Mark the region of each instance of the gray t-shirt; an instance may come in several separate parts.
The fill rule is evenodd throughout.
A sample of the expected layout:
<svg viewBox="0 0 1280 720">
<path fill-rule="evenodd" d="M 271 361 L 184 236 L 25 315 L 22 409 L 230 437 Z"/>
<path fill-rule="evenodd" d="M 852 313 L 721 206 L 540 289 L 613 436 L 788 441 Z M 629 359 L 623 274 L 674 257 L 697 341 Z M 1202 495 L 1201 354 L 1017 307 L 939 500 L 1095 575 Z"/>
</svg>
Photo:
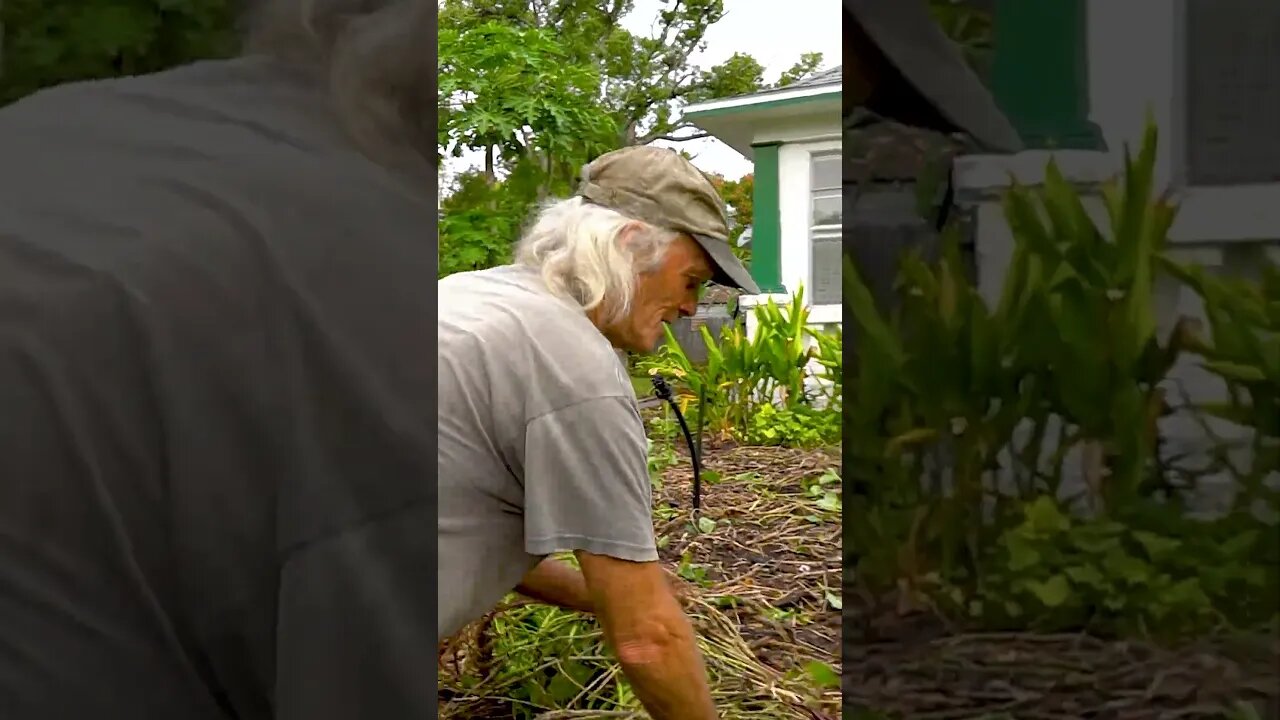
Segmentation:
<svg viewBox="0 0 1280 720">
<path fill-rule="evenodd" d="M 0 109 L 0 716 L 7 720 L 157 719 L 170 720 L 330 720 L 434 717 L 431 538 L 437 515 L 430 483 L 434 402 L 429 354 L 435 340 L 425 328 L 437 266 L 430 232 L 437 210 L 429 189 L 375 166 L 350 145 L 333 116 L 325 80 L 260 57 L 198 63 L 153 75 L 61 86 Z"/>
<path fill-rule="evenodd" d="M 517 265 L 448 276 L 439 283 L 438 349 L 439 637 L 448 637 L 493 607 L 547 554 L 576 549 L 638 562 L 657 559 L 651 511 L 651 486 L 647 471 L 646 439 L 633 388 L 617 353 L 577 306 L 550 293 L 536 271 Z"/>
</svg>

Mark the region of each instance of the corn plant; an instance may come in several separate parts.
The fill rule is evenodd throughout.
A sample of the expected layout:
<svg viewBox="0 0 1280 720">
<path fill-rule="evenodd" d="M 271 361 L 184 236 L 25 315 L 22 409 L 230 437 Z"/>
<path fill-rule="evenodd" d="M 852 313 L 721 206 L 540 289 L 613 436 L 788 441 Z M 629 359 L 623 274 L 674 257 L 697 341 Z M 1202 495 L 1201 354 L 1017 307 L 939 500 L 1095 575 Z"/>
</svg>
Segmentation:
<svg viewBox="0 0 1280 720">
<path fill-rule="evenodd" d="M 996 323 L 976 289 L 966 283 L 953 236 L 946 244 L 942 262 L 932 269 L 913 255 L 903 259 L 900 287 L 903 302 L 896 316 L 888 317 L 876 308 L 868 288 L 850 262 L 845 269 L 845 297 L 855 321 L 856 369 L 852 384 L 845 387 L 845 451 L 857 489 L 854 502 L 859 521 L 846 525 L 846 547 L 856 548 L 866 580 L 895 578 L 911 585 L 934 571 L 949 575 L 962 568 L 972 570 L 980 538 L 984 497 L 984 476 L 1010 441 L 1015 424 L 1029 413 L 1037 396 L 1020 378 L 1023 369 L 1003 363 L 1002 324 Z"/>
<path fill-rule="evenodd" d="M 1225 451 L 1218 459 L 1230 469 L 1245 491 L 1237 497 L 1240 503 L 1252 501 L 1261 493 L 1273 494 L 1261 483 L 1269 476 L 1280 471 L 1280 269 L 1272 262 L 1263 262 L 1260 283 L 1213 276 L 1201 268 L 1178 263 L 1168 258 L 1162 258 L 1164 268 L 1194 290 L 1203 300 L 1209 331 L 1208 337 L 1193 336 L 1188 342 L 1188 349 L 1203 358 L 1202 366 L 1226 383 L 1227 395 L 1226 401 L 1200 404 L 1199 410 L 1249 429 L 1251 464 L 1247 467 L 1237 467 Z"/>
<path fill-rule="evenodd" d="M 807 342 L 810 333 L 806 329 L 808 325 L 809 309 L 803 302 L 804 290 L 802 286 L 791 297 L 785 311 L 770 298 L 765 304 L 753 308 L 757 327 L 753 342 L 759 367 L 760 392 L 770 401 L 777 399 L 784 408 L 791 408 L 805 401 L 805 380 L 813 353 Z"/>
<path fill-rule="evenodd" d="M 843 396 L 843 330 L 840 324 L 829 330 L 810 328 L 806 331 L 814 344 L 813 349 L 814 360 L 820 368 L 814 375 L 821 383 L 825 406 L 836 412 L 840 412 Z"/>
<path fill-rule="evenodd" d="M 793 413 L 813 406 L 813 400 L 806 392 L 806 380 L 813 364 L 819 365 L 819 378 L 841 373 L 839 339 L 808 326 L 809 311 L 800 290 L 783 307 L 771 300 L 753 309 L 756 331 L 751 337 L 740 324 L 723 326 L 717 339 L 704 326 L 700 329 L 708 354 L 705 364 L 694 363 L 668 328 L 666 340 L 655 357 L 644 362 L 643 370 L 668 375 L 678 380 L 677 391 L 683 413 L 702 397 L 701 407 L 696 408 L 707 430 L 745 437 L 753 434 L 752 426 L 765 406 Z M 828 392 L 828 400 L 840 389 L 837 382 Z"/>
<path fill-rule="evenodd" d="M 1153 287 L 1156 264 L 1177 209 L 1167 195 L 1152 197 L 1158 131 L 1149 120 L 1137 158 L 1124 151 L 1124 174 L 1101 188 L 1109 222 L 1105 236 L 1094 223 L 1076 190 L 1065 180 L 1053 162 L 1049 163 L 1043 188 L 1035 190 L 1014 184 L 1005 197 L 1005 213 L 1015 238 L 1014 266 L 1005 288 L 1016 337 L 1026 362 L 1043 371 L 1053 408 L 1073 430 L 1061 449 L 1081 445 L 1086 452 L 1085 481 L 1098 500 L 1116 509 L 1141 496 L 1151 467 L 1156 437 L 1156 421 L 1166 408 L 1159 384 L 1177 359 L 1179 331 L 1163 344 L 1157 339 Z"/>
<path fill-rule="evenodd" d="M 1045 492 L 1056 496 L 1067 452 L 1078 446 L 1087 451 L 1086 480 L 1111 509 L 1125 509 L 1144 492 L 1153 464 L 1156 420 L 1165 407 L 1158 385 L 1177 359 L 1179 333 L 1163 345 L 1156 339 L 1152 287 L 1155 260 L 1177 209 L 1167 198 L 1151 196 L 1157 132 L 1150 123 L 1136 159 L 1125 152 L 1124 174 L 1101 190 L 1110 221 L 1105 233 L 1096 226 L 1077 191 L 1050 162 L 1043 187 L 1010 186 L 1003 205 L 1015 244 L 999 300 L 991 308 L 965 276 L 953 235 L 944 238 L 943 260 L 932 267 L 911 256 L 903 258 L 898 286 L 902 304 L 892 317 L 878 310 L 856 267 L 846 262 L 844 297 L 855 324 L 855 374 L 845 389 L 846 452 L 857 488 L 859 521 L 845 526 L 866 576 L 912 581 L 933 571 L 946 575 L 976 572 L 982 549 L 1015 505 L 990 486 L 997 476 L 1013 477 L 1022 498 Z M 1055 451 L 1045 458 L 1045 435 L 1056 426 Z M 994 499 L 996 522 L 989 528 L 981 521 Z"/>
</svg>

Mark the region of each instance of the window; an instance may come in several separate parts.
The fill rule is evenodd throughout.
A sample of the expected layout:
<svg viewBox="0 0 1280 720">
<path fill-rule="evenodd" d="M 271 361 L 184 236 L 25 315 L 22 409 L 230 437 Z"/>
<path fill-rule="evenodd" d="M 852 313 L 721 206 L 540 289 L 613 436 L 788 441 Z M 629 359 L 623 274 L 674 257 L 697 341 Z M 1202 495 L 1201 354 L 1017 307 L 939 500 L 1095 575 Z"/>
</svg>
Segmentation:
<svg viewBox="0 0 1280 720">
<path fill-rule="evenodd" d="M 811 247 L 811 280 L 808 293 L 813 305 L 837 304 L 841 303 L 841 282 L 842 262 L 841 257 L 843 200 L 842 185 L 842 157 L 840 152 L 812 154 L 810 162 L 810 187 L 809 220 Z"/>
<path fill-rule="evenodd" d="M 1220 185 L 1280 182 L 1280 89 L 1280 3 L 1243 0 L 1187 0 L 1181 23 L 1185 54 L 1181 81 L 1184 87 L 1183 119 L 1185 124 L 1184 168 L 1189 185 Z"/>
<path fill-rule="evenodd" d="M 811 174 L 810 191 L 811 195 L 810 214 L 810 223 L 813 228 L 825 226 L 840 226 L 842 217 L 842 177 L 841 156 L 838 152 L 828 154 L 816 154 L 811 156 Z"/>
</svg>

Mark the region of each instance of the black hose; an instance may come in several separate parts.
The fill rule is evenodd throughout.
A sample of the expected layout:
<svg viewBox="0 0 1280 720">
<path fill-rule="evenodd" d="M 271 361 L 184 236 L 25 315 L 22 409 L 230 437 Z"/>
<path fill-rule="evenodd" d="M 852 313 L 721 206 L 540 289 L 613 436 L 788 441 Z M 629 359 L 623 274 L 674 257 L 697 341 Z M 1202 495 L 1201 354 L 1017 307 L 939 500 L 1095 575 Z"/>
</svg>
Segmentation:
<svg viewBox="0 0 1280 720">
<path fill-rule="evenodd" d="M 693 489 L 692 504 L 695 520 L 700 511 L 701 499 L 701 487 L 699 451 L 684 417 L 675 401 L 671 388 L 662 376 L 654 374 L 651 378 L 655 396 L 669 404 L 674 412 L 691 454 L 693 473 Z"/>
</svg>

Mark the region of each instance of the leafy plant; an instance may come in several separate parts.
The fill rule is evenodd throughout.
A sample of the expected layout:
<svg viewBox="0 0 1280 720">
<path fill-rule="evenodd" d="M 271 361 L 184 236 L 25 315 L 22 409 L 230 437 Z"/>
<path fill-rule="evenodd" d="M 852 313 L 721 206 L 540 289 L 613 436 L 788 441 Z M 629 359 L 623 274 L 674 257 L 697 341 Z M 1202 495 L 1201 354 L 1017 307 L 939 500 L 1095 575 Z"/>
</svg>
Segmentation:
<svg viewBox="0 0 1280 720">
<path fill-rule="evenodd" d="M 1100 189 L 1107 221 L 1096 224 L 1080 194 L 1050 161 L 1042 186 L 1011 185 L 1003 206 L 1015 243 L 998 301 L 988 305 L 967 277 L 954 237 L 945 237 L 941 261 L 929 265 L 913 255 L 902 260 L 898 311 L 882 314 L 855 266 L 846 261 L 844 298 L 853 320 L 854 365 L 845 391 L 845 447 L 855 522 L 845 523 L 845 548 L 859 584 L 877 592 L 905 588 L 908 599 L 931 594 L 959 613 L 986 624 L 1039 622 L 1056 628 L 1094 624 L 1132 632 L 1154 622 L 1170 632 L 1227 621 L 1245 623 L 1269 616 L 1257 605 L 1240 605 L 1242 598 L 1277 600 L 1273 561 L 1261 549 L 1277 544 L 1276 529 L 1241 511 L 1210 524 L 1188 520 L 1176 495 L 1169 495 L 1158 456 L 1158 419 L 1168 411 L 1162 387 L 1179 354 L 1194 348 L 1234 387 L 1233 405 L 1218 410 L 1259 429 L 1256 481 L 1271 467 L 1266 436 L 1275 418 L 1272 368 L 1274 275 L 1248 290 L 1185 267 L 1180 272 L 1206 296 L 1215 342 L 1196 340 L 1188 321 L 1180 322 L 1167 339 L 1157 338 L 1152 287 L 1157 270 L 1174 266 L 1160 256 L 1177 207 L 1152 187 L 1157 133 L 1150 122 L 1136 157 L 1126 152 L 1123 174 Z M 1082 455 L 1091 516 L 1082 520 L 1060 513 L 1057 503 L 1072 451 Z M 1178 558 L 1150 554 L 1162 542 L 1179 544 Z M 1065 526 L 1044 534 L 1051 511 Z"/>
<path fill-rule="evenodd" d="M 67 82 L 155 72 L 196 60 L 227 57 L 240 50 L 237 15 L 241 3 L 224 0 L 138 0 L 127 4 L 110 0 L 83 0 L 73 3 L 55 3 L 38 0 L 7 0 L 0 4 L 0 27 L 5 32 L 0 51 L 0 105 L 4 105 L 40 89 Z"/>
<path fill-rule="evenodd" d="M 1250 626 L 1276 618 L 1277 583 L 1280 574 L 1273 545 L 1257 527 L 1236 517 L 1209 523 L 1185 518 L 1171 521 L 1167 513 L 1149 516 L 1158 523 L 1149 525 L 1137 519 L 1127 523 L 1102 518 L 1078 519 L 1063 511 L 1052 498 L 1042 496 L 1024 507 L 1020 522 L 1006 530 L 988 550 L 975 594 L 953 587 L 948 597 L 973 619 L 993 627 L 1026 627 L 1046 631 L 1086 628 L 1107 633 L 1176 636 L 1227 624 Z"/>
<path fill-rule="evenodd" d="M 1265 481 L 1280 470 L 1280 268 L 1264 258 L 1260 264 L 1258 282 L 1214 276 L 1203 269 L 1162 258 L 1163 267 L 1200 295 L 1210 327 L 1208 337 L 1191 336 L 1187 343 L 1189 350 L 1203 358 L 1202 366 L 1224 382 L 1227 392 L 1226 402 L 1202 404 L 1198 410 L 1250 430 L 1248 447 L 1251 460 L 1248 466 L 1240 466 L 1232 459 L 1227 442 L 1217 458 L 1243 486 L 1244 492 L 1237 495 L 1237 504 L 1244 504 L 1262 497 L 1276 509 L 1276 489 L 1266 486 Z"/>
<path fill-rule="evenodd" d="M 1050 162 L 1043 190 L 1037 193 L 1015 185 L 1005 197 L 1005 212 L 1016 239 L 1013 279 L 1004 289 L 1024 310 L 1016 329 L 1026 358 L 1044 369 L 1054 411 L 1075 429 L 1064 445 L 1083 444 L 1088 451 L 1084 478 L 1094 496 L 1114 508 L 1140 496 L 1150 468 L 1158 418 L 1164 410 L 1163 391 L 1158 387 L 1176 360 L 1178 333 L 1164 347 L 1157 340 L 1153 286 L 1157 258 L 1177 211 L 1167 196 L 1152 197 L 1158 132 L 1149 120 L 1137 158 L 1125 151 L 1123 176 L 1102 186 L 1102 194 L 1109 219 L 1108 236 L 1098 230 L 1076 191 Z"/>
<path fill-rule="evenodd" d="M 763 405 L 750 417 L 746 431 L 742 435 L 743 442 L 753 445 L 778 445 L 790 447 L 814 447 L 839 443 L 841 431 L 841 420 L 839 414 L 828 409 L 817 409 L 802 405 L 792 409 L 778 408 L 772 405 Z"/>
<path fill-rule="evenodd" d="M 753 309 L 756 331 L 750 338 L 739 323 L 722 326 L 718 340 L 704 326 L 699 329 L 707 350 L 707 362 L 694 363 L 669 328 L 665 329 L 666 341 L 655 356 L 639 362 L 642 372 L 657 373 L 676 379 L 681 413 L 693 410 L 709 432 L 735 436 L 752 444 L 819 445 L 833 442 L 839 437 L 839 378 L 842 374 L 840 336 L 808 325 L 809 310 L 800 290 L 782 307 L 771 301 Z M 808 386 L 815 378 L 822 389 L 812 393 Z"/>
</svg>

